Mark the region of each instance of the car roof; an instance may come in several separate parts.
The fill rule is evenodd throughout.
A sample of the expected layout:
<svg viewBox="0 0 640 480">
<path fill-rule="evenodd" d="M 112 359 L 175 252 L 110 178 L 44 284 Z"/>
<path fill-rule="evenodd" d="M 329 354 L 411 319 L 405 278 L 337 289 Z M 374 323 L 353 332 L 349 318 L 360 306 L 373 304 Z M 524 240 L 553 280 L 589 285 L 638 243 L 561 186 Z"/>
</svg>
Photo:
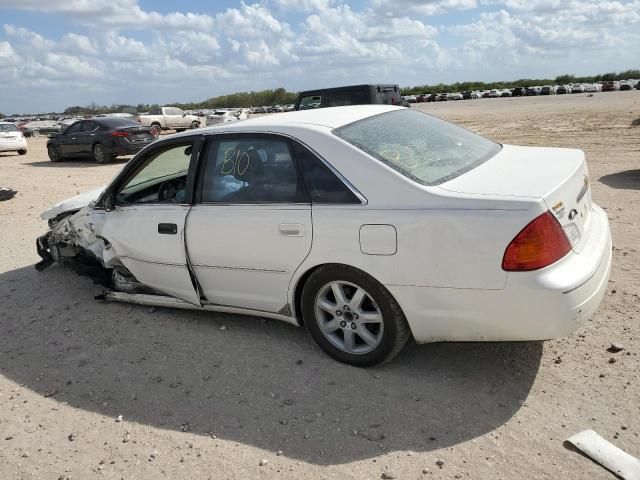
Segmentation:
<svg viewBox="0 0 640 480">
<path fill-rule="evenodd" d="M 222 130 L 244 131 L 277 129 L 295 126 L 319 126 L 331 129 L 338 128 L 365 118 L 392 111 L 405 109 L 405 107 L 374 104 L 364 105 L 332 107 L 280 113 L 258 117 L 223 126 L 215 126 L 199 129 L 198 132 L 206 133 L 207 131 L 216 132 Z"/>
</svg>

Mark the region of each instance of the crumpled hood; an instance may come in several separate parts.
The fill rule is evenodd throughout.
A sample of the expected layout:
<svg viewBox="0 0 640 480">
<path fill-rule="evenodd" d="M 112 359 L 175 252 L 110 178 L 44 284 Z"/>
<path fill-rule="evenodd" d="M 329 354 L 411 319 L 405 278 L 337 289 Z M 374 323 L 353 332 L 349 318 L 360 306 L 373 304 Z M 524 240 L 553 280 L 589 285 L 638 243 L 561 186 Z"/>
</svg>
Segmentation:
<svg viewBox="0 0 640 480">
<path fill-rule="evenodd" d="M 106 188 L 106 184 L 97 188 L 80 194 L 53 205 L 41 214 L 41 218 L 44 220 L 48 220 L 56 217 L 62 213 L 72 211 L 76 211 L 88 205 L 92 201 L 96 200 Z"/>
</svg>

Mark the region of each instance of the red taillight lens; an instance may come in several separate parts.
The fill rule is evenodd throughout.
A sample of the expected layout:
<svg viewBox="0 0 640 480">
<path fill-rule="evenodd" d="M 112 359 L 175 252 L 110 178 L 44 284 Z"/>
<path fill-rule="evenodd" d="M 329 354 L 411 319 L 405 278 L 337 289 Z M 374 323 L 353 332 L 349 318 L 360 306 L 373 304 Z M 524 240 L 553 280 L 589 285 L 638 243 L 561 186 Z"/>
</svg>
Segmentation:
<svg viewBox="0 0 640 480">
<path fill-rule="evenodd" d="M 506 271 L 532 271 L 548 266 L 562 258 L 571 251 L 571 246 L 560 224 L 551 213 L 548 211 L 532 221 L 513 239 L 507 248 L 503 257 L 502 268 Z"/>
<path fill-rule="evenodd" d="M 115 132 L 111 132 L 111 136 L 114 137 L 126 137 L 130 136 L 130 133 L 125 131 L 113 131 Z"/>
</svg>

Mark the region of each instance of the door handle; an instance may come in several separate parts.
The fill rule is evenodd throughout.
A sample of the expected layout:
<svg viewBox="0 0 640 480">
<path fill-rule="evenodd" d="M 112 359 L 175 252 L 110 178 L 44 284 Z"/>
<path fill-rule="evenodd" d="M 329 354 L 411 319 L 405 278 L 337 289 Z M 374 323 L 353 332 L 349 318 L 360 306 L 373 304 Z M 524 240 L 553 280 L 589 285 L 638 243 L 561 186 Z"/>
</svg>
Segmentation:
<svg viewBox="0 0 640 480">
<path fill-rule="evenodd" d="M 283 223 L 278 225 L 278 231 L 280 235 L 285 236 L 289 236 L 300 237 L 305 235 L 305 227 L 303 224 Z"/>
<path fill-rule="evenodd" d="M 172 223 L 159 223 L 158 226 L 158 233 L 161 234 L 177 234 L 177 225 Z"/>
</svg>

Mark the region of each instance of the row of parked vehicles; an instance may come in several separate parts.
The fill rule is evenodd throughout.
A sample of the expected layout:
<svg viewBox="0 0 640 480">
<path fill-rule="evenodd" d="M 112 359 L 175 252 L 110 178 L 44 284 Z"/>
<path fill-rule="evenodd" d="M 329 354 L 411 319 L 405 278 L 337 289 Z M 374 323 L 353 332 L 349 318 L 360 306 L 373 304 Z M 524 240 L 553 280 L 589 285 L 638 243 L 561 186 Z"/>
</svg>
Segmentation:
<svg viewBox="0 0 640 480">
<path fill-rule="evenodd" d="M 401 97 L 406 101 L 410 103 L 415 103 L 488 98 L 565 94 L 590 93 L 609 91 L 640 90 L 640 81 L 636 80 L 626 80 L 624 81 L 611 81 L 599 83 L 577 83 L 561 85 L 552 85 L 521 87 L 517 87 L 510 89 L 499 89 L 481 90 L 447 93 L 426 93 L 418 95 L 410 95 Z"/>
</svg>

